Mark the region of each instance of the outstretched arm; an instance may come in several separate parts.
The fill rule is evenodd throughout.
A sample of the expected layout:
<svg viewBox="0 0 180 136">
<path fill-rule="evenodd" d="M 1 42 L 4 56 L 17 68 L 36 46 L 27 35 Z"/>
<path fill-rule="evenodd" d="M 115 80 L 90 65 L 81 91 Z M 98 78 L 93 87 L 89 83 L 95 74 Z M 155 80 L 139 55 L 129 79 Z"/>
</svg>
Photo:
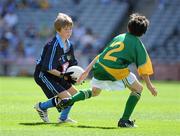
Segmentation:
<svg viewBox="0 0 180 136">
<path fill-rule="evenodd" d="M 93 60 L 87 67 L 80 77 L 77 81 L 77 83 L 81 83 L 82 81 L 86 79 L 93 66 L 96 62 L 99 57 L 99 56 L 100 55 L 96 56 Z"/>
<path fill-rule="evenodd" d="M 141 75 L 141 76 L 145 82 L 148 89 L 151 93 L 153 96 L 157 96 L 157 91 L 153 84 L 152 84 L 150 79 L 149 76 L 150 75 Z"/>
</svg>

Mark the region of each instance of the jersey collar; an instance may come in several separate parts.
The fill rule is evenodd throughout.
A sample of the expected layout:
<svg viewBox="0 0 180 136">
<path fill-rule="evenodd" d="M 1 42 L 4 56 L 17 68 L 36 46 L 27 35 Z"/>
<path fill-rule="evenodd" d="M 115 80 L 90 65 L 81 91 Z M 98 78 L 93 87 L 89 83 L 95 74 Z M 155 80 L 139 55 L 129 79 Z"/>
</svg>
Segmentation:
<svg viewBox="0 0 180 136">
<path fill-rule="evenodd" d="M 56 37 L 60 46 L 60 47 L 64 49 L 64 44 L 62 40 L 62 39 L 58 33 L 56 33 Z M 67 41 L 68 48 L 70 48 L 71 45 L 69 40 L 67 38 L 66 42 Z"/>
</svg>

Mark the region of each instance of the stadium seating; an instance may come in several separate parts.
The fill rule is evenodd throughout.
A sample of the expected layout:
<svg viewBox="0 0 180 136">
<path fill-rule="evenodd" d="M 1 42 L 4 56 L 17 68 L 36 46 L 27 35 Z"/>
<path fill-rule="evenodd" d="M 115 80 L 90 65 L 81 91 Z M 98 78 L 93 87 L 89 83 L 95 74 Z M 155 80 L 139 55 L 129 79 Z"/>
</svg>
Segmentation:
<svg viewBox="0 0 180 136">
<path fill-rule="evenodd" d="M 150 56 L 154 59 L 158 60 L 159 62 L 170 61 L 171 61 L 172 64 L 172 58 L 175 63 L 176 60 L 180 62 L 179 55 L 180 57 L 179 46 L 178 38 L 180 34 L 179 35 L 180 32 L 178 28 L 180 20 L 180 10 L 178 10 L 180 6 L 180 1 L 176 0 L 173 1 L 166 1 L 166 5 L 162 8 L 156 8 L 151 18 L 150 19 L 150 26 L 146 34 L 142 39 L 146 45 L 150 53 Z"/>
<path fill-rule="evenodd" d="M 71 16 L 80 22 L 85 28 L 89 28 L 92 29 L 93 33 L 99 37 L 105 42 L 108 37 L 111 36 L 113 31 L 122 20 L 128 10 L 128 5 L 126 2 L 116 1 L 109 1 L 109 3 L 104 3 L 99 0 L 84 0 L 77 4 L 74 1 L 70 0 L 63 0 L 59 1 L 53 0 L 49 0 L 49 8 L 45 9 L 42 9 L 36 6 L 28 6 L 25 8 L 16 9 L 16 13 L 18 16 L 19 20 L 17 28 L 18 34 L 21 39 L 23 39 L 24 46 L 31 45 L 33 46 L 35 51 L 33 56 L 32 56 L 34 59 L 38 57 L 44 44 L 48 39 L 49 38 L 44 38 L 40 37 L 37 33 L 37 35 L 32 38 L 27 37 L 25 33 L 26 29 L 28 31 L 30 25 L 33 25 L 34 29 L 38 33 L 43 29 L 43 26 L 50 28 L 48 29 L 53 29 L 53 23 L 56 16 L 58 12 L 63 12 Z M 26 69 L 29 74 L 33 74 L 33 71 L 35 63 L 34 61 L 34 64 L 30 63 L 29 65 L 25 64 L 22 66 L 18 67 L 17 62 L 14 62 L 11 64 L 10 75 L 16 75 L 21 68 Z M 102 42 L 104 46 L 105 43 Z"/>
<path fill-rule="evenodd" d="M 34 60 L 40 56 L 41 51 L 44 44 L 52 35 L 54 33 L 53 28 L 53 23 L 56 16 L 58 12 L 63 12 L 71 16 L 75 23 L 79 23 L 86 28 L 90 28 L 95 36 L 100 38 L 100 42 L 101 48 L 106 45 L 106 42 L 110 39 L 113 34 L 119 33 L 119 30 L 126 30 L 126 26 L 130 5 L 129 1 L 123 0 L 78 0 L 58 0 L 48 0 L 49 4 L 47 8 L 42 8 L 36 5 L 30 4 L 22 8 L 15 8 L 15 12 L 18 16 L 19 20 L 16 28 L 17 28 L 18 35 L 24 44 L 25 48 L 29 54 L 30 58 L 23 59 L 23 56 L 19 59 L 12 59 L 14 54 L 14 47 L 10 45 L 8 50 L 12 55 L 10 59 L 7 59 L 10 65 L 3 68 L 4 59 L 1 59 L 1 53 L 0 56 L 0 75 L 5 75 L 2 70 L 9 67 L 8 75 L 18 75 L 19 73 L 32 75 L 34 70 L 35 62 Z M 153 61 L 159 70 L 164 71 L 164 64 L 171 64 L 172 68 L 177 66 L 173 64 L 180 64 L 180 44 L 179 40 L 180 34 L 180 9 L 179 11 L 180 4 L 180 0 L 163 0 L 164 3 L 160 5 L 153 3 L 157 0 L 139 0 L 136 4 L 131 11 L 140 11 L 142 14 L 147 13 L 148 16 L 150 16 L 150 26 L 146 34 L 141 38 L 146 47 Z M 87 65 L 89 60 L 94 55 L 90 56 L 87 55 L 82 57 L 86 63 L 82 61 L 83 64 Z M 173 79 L 173 76 L 169 77 L 161 76 L 165 79 Z M 161 75 L 156 75 L 155 79 L 160 79 Z M 3 0 L 4 1 L 0 1 L 0 6 L 7 1 Z M 147 7 L 150 6 L 146 10 L 141 7 Z M 30 31 L 30 36 L 27 35 L 29 29 Z M 125 25 L 120 25 L 123 21 Z M 157 69 L 156 73 L 161 73 Z M 17 0 L 11 2 L 16 3 Z M 1 36 L 2 31 L 1 29 L 0 36 Z M 177 69 L 173 71 L 178 71 L 178 67 Z M 32 0 L 26 0 L 30 2 Z M 177 80 L 180 77 L 176 77 Z M 33 32 L 33 36 L 31 35 Z"/>
<path fill-rule="evenodd" d="M 62 0 L 62 1 L 57 4 L 59 5 L 54 5 L 57 3 L 51 4 L 55 7 L 49 9 L 45 11 L 38 9 L 32 10 L 31 8 L 19 10 L 17 12 L 19 16 L 19 20 L 21 20 L 18 25 L 18 29 L 20 34 L 23 34 L 23 30 L 25 30 L 27 26 L 28 23 L 32 23 L 36 26 L 38 30 L 44 25 L 53 28 L 53 22 L 58 12 L 63 12 L 75 17 L 77 17 L 78 21 L 82 23 L 85 27 L 90 28 L 92 29 L 95 34 L 99 35 L 104 39 L 111 35 L 112 31 L 118 24 L 123 18 L 125 14 L 127 11 L 128 7 L 127 3 L 122 2 L 122 3 L 113 2 L 110 4 L 103 4 L 96 0 L 90 0 L 92 1 L 85 0 L 81 2 L 78 6 L 74 5 L 72 1 L 68 1 Z"/>
</svg>

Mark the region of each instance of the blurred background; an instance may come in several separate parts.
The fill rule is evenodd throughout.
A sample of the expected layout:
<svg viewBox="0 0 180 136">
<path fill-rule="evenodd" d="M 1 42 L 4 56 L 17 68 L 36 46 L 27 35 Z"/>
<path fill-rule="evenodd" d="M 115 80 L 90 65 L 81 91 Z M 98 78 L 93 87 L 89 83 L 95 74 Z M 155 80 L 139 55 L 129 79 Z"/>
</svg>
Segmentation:
<svg viewBox="0 0 180 136">
<path fill-rule="evenodd" d="M 74 24 L 73 34 L 70 40 L 74 43 L 75 53 L 80 65 L 85 68 L 88 64 L 97 54 L 101 52 L 105 45 L 115 36 L 126 31 L 126 27 L 130 13 L 138 12 L 146 16 L 150 21 L 150 26 L 146 34 L 141 38 L 145 45 L 154 65 L 154 71 L 155 73 L 152 78 L 156 80 L 180 80 L 180 12 L 180 0 L 0 0 L 0 76 L 32 76 L 34 71 L 35 63 L 36 59 L 40 56 L 41 51 L 44 45 L 54 34 L 53 22 L 59 12 L 64 12 L 73 18 Z M 130 68 L 135 71 L 133 64 Z"/>
</svg>

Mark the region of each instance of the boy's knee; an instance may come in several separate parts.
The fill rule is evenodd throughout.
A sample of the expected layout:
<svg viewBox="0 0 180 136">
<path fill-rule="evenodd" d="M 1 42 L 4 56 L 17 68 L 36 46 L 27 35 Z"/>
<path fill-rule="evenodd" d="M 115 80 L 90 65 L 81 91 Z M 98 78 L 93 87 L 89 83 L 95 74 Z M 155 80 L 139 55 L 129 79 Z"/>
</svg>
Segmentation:
<svg viewBox="0 0 180 136">
<path fill-rule="evenodd" d="M 143 86 L 141 84 L 139 90 L 141 93 L 143 90 Z"/>
<path fill-rule="evenodd" d="M 129 88 L 132 90 L 130 91 L 141 93 L 143 90 L 143 85 L 141 84 L 137 84 L 139 85 L 133 88 Z"/>
<path fill-rule="evenodd" d="M 94 97 L 99 95 L 100 93 L 96 91 L 92 91 L 92 96 Z"/>
<path fill-rule="evenodd" d="M 93 88 L 92 91 L 92 97 L 98 96 L 101 92 L 101 90 L 96 88 Z"/>
<path fill-rule="evenodd" d="M 143 86 L 140 84 L 134 91 L 140 94 L 141 94 L 143 90 Z"/>
</svg>

